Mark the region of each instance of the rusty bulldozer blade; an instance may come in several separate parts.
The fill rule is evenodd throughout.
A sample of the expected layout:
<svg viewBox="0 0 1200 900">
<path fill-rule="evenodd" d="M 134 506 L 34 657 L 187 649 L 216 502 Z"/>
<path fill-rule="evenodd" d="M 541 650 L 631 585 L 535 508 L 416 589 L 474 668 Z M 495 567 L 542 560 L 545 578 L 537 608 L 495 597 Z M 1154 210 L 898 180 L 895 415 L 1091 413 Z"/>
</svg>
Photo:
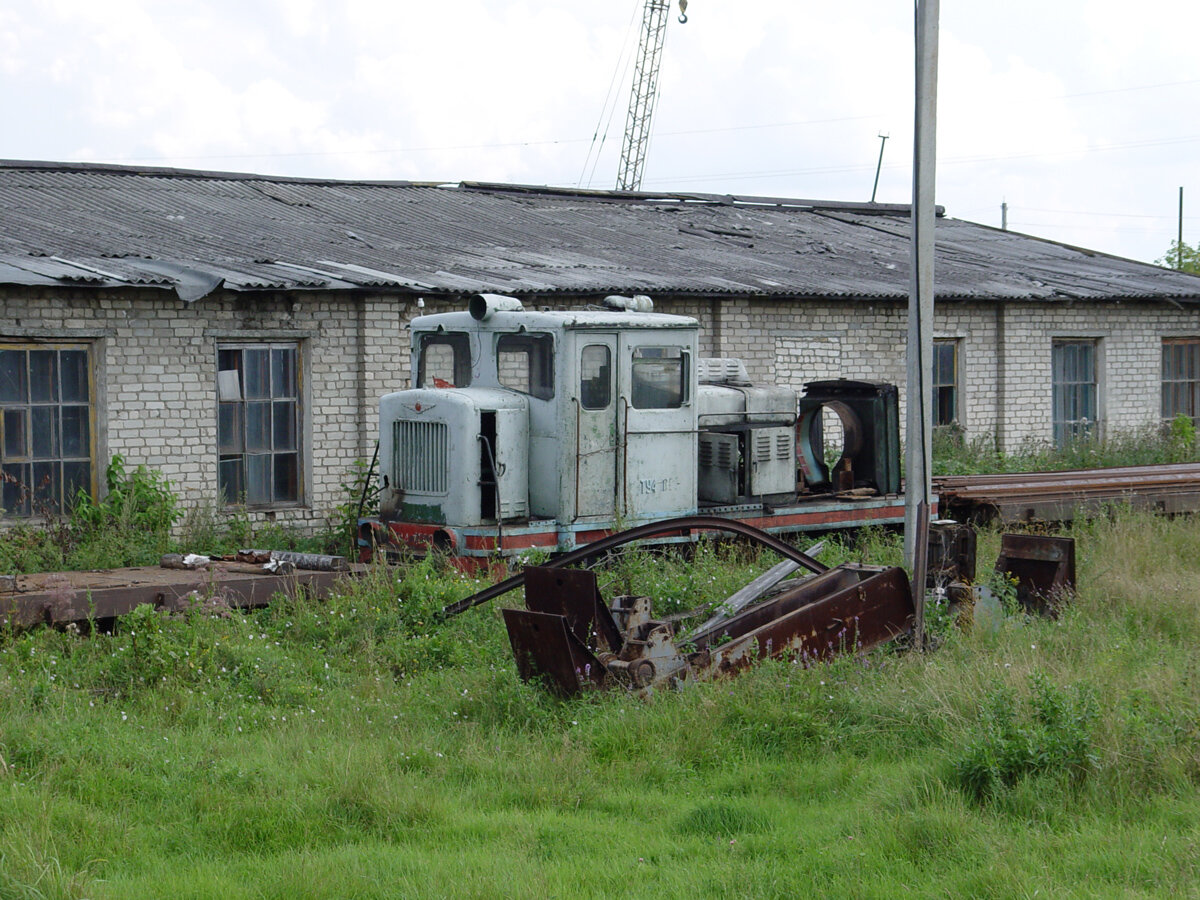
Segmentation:
<svg viewBox="0 0 1200 900">
<path fill-rule="evenodd" d="M 526 680 L 541 678 L 560 696 L 571 697 L 585 690 L 618 686 L 642 691 L 684 680 L 734 674 L 766 658 L 783 656 L 817 660 L 872 647 L 911 630 L 914 608 L 908 577 L 902 569 L 844 565 L 823 572 L 684 639 L 677 637 L 673 621 L 653 618 L 649 597 L 621 596 L 609 607 L 602 602 L 594 573 L 589 571 L 531 567 L 525 571 L 526 610 L 506 608 L 503 613 L 520 675 Z"/>
</svg>

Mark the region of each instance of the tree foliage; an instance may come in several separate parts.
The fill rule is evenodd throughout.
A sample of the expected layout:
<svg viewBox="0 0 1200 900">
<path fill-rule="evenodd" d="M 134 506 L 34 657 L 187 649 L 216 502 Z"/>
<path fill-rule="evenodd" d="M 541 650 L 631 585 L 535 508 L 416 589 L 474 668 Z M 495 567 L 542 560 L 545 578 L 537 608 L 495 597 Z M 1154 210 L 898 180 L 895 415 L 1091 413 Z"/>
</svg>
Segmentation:
<svg viewBox="0 0 1200 900">
<path fill-rule="evenodd" d="M 1166 254 L 1155 261 L 1158 265 L 1200 275 L 1200 241 L 1194 246 L 1190 245 L 1185 241 L 1181 243 L 1177 240 L 1173 240 Z"/>
</svg>

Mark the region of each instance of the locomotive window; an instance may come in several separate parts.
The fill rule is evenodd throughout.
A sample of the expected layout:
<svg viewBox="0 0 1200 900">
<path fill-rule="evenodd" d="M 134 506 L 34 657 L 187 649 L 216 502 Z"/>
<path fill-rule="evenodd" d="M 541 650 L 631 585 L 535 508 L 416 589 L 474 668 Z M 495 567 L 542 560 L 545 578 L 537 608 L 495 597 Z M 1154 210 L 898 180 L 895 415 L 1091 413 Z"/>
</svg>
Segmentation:
<svg viewBox="0 0 1200 900">
<path fill-rule="evenodd" d="M 588 345 L 582 350 L 580 362 L 580 402 L 583 409 L 595 410 L 608 408 L 611 398 L 611 356 L 609 348 L 604 345 Z"/>
<path fill-rule="evenodd" d="M 632 367 L 631 402 L 635 409 L 665 409 L 682 407 L 685 399 L 686 367 L 683 349 L 679 347 L 636 347 L 633 352 Z"/>
<path fill-rule="evenodd" d="M 469 386 L 471 379 L 470 355 L 468 337 L 465 333 L 439 333 L 422 334 L 419 341 L 419 353 L 417 387 L 427 387 L 448 388 Z"/>
<path fill-rule="evenodd" d="M 506 334 L 499 337 L 497 344 L 497 377 L 500 385 L 544 400 L 554 397 L 553 372 L 553 338 L 547 334 Z"/>
</svg>

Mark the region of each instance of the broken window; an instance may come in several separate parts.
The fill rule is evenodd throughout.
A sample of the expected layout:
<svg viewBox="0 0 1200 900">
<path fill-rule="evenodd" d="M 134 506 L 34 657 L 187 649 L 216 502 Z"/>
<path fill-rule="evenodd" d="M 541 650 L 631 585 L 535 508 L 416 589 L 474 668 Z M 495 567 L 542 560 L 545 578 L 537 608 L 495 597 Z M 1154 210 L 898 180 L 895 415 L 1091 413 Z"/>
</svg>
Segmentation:
<svg viewBox="0 0 1200 900">
<path fill-rule="evenodd" d="M 634 349 L 632 358 L 631 401 L 633 407 L 639 409 L 665 409 L 682 407 L 686 398 L 687 370 L 684 351 L 679 347 L 652 347 L 642 346 Z"/>
<path fill-rule="evenodd" d="M 1077 440 L 1092 436 L 1095 432 L 1098 416 L 1097 341 L 1091 340 L 1060 340 L 1052 344 L 1052 422 L 1054 443 L 1057 448 L 1062 448 Z"/>
<path fill-rule="evenodd" d="M 224 502 L 257 507 L 296 503 L 301 500 L 301 422 L 299 348 L 295 343 L 224 345 L 218 348 L 218 410 L 219 488 Z"/>
<path fill-rule="evenodd" d="M 934 426 L 950 426 L 958 420 L 958 390 L 957 386 L 958 356 L 958 339 L 938 339 L 933 342 L 933 388 L 932 409 Z"/>
<path fill-rule="evenodd" d="M 4 516 L 54 515 L 67 511 L 80 488 L 93 491 L 93 446 L 91 368 L 90 349 L 77 345 L 22 345 L 0 344 L 0 507 Z"/>
<path fill-rule="evenodd" d="M 554 397 L 553 368 L 553 337 L 547 334 L 504 334 L 499 337 L 496 344 L 497 362 L 497 377 L 500 385 L 545 400 Z"/>
<path fill-rule="evenodd" d="M 1200 338 L 1175 338 L 1162 340 L 1162 372 L 1161 415 L 1164 420 L 1169 420 L 1178 415 L 1189 416 L 1195 424 L 1200 424 Z"/>
<path fill-rule="evenodd" d="M 469 386 L 471 382 L 471 364 L 468 335 L 464 333 L 452 333 L 438 332 L 420 335 L 418 346 L 418 370 L 416 387 L 448 388 Z"/>
</svg>

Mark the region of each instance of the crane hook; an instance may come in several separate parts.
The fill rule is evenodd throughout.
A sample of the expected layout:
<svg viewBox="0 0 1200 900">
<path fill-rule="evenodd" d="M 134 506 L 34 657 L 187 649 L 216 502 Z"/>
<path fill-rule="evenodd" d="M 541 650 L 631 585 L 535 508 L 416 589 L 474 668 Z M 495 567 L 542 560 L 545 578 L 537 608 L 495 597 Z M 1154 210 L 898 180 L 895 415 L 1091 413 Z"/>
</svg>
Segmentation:
<svg viewBox="0 0 1200 900">
<path fill-rule="evenodd" d="M 678 18 L 679 24 L 685 24 L 688 20 L 686 13 L 686 9 L 688 4 L 688 0 L 679 0 L 679 5 L 680 13 Z"/>
</svg>

